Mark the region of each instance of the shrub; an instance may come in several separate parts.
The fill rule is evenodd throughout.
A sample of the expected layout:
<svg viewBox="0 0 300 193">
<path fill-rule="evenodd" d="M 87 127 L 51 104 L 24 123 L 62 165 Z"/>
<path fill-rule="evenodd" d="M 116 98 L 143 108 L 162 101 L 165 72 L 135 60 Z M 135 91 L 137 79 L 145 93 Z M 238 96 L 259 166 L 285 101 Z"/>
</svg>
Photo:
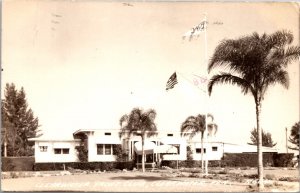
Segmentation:
<svg viewBox="0 0 300 193">
<path fill-rule="evenodd" d="M 134 163 L 130 161 L 126 162 L 78 162 L 58 163 L 35 163 L 34 166 L 34 170 L 36 171 L 40 171 L 59 170 L 63 170 L 65 164 L 65 168 L 79 169 L 82 170 L 89 170 L 104 171 L 104 170 L 108 171 L 112 171 L 116 169 L 123 169 L 132 170 L 134 166 Z"/>
<path fill-rule="evenodd" d="M 255 167 L 257 166 L 257 153 L 225 153 L 223 158 L 222 159 L 222 164 L 226 166 L 235 167 L 240 167 L 244 166 Z M 263 165 L 266 166 L 272 166 L 274 165 L 274 161 L 273 160 L 274 154 L 278 154 L 276 153 L 263 153 Z"/>
<path fill-rule="evenodd" d="M 274 160 L 274 166 L 277 167 L 289 167 L 293 166 L 293 160 L 292 162 L 294 155 L 293 153 L 280 153 L 278 154 L 274 154 L 273 158 Z"/>
<path fill-rule="evenodd" d="M 266 174 L 265 177 L 265 179 L 270 180 L 276 180 L 276 178 L 274 174 Z"/>
<path fill-rule="evenodd" d="M 34 163 L 34 157 L 2 157 L 2 163 L 1 167 L 2 171 L 32 171 Z"/>
<path fill-rule="evenodd" d="M 82 146 L 84 145 L 80 146 L 77 146 L 75 147 L 78 153 L 78 158 L 80 162 L 87 162 L 88 160 L 88 148 L 87 150 L 86 146 Z"/>
<path fill-rule="evenodd" d="M 277 180 L 282 181 L 294 182 L 298 182 L 300 180 L 296 177 L 281 177 Z"/>
<path fill-rule="evenodd" d="M 173 162 L 175 161 L 163 160 L 162 159 L 161 166 L 166 166 L 172 168 L 176 168 L 176 163 Z"/>
</svg>

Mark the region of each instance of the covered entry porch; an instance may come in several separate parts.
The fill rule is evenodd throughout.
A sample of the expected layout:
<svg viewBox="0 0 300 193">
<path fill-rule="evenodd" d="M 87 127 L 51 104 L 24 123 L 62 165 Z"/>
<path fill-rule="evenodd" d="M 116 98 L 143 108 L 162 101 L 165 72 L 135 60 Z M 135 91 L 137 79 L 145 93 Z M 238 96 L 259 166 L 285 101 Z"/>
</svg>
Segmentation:
<svg viewBox="0 0 300 193">
<path fill-rule="evenodd" d="M 169 154 L 170 155 L 176 155 L 178 154 L 178 150 L 175 146 L 167 144 L 162 144 L 161 142 L 157 141 L 145 141 L 144 145 L 145 159 L 145 167 L 148 168 L 160 167 L 161 163 L 163 159 L 163 155 Z M 142 143 L 143 142 L 140 141 L 133 143 L 133 159 L 137 165 L 138 169 L 142 167 Z"/>
</svg>

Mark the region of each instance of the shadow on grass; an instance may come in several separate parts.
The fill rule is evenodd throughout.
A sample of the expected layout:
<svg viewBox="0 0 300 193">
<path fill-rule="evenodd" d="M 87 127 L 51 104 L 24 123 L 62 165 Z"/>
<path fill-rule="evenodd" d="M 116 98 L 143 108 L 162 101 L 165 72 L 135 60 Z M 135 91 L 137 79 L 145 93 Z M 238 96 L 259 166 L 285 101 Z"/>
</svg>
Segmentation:
<svg viewBox="0 0 300 193">
<path fill-rule="evenodd" d="M 172 178 L 166 177 L 150 176 L 136 175 L 138 176 L 124 176 L 112 177 L 109 179 L 116 180 L 138 180 L 155 181 L 167 180 L 172 181 L 180 181 L 180 180 Z"/>
</svg>

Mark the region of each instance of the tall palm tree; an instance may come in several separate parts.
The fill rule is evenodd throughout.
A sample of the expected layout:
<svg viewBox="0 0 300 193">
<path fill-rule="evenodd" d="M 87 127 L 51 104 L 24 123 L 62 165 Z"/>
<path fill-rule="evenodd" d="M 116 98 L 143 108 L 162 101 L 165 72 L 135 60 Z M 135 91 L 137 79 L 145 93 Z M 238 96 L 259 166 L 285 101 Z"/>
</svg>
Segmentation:
<svg viewBox="0 0 300 193">
<path fill-rule="evenodd" d="M 263 180 L 262 143 L 262 131 L 260 125 L 260 121 L 261 105 L 265 94 L 269 86 L 279 83 L 288 89 L 289 84 L 289 77 L 286 69 L 288 64 L 293 61 L 298 59 L 300 55 L 300 48 L 297 46 L 290 46 L 293 40 L 293 36 L 291 32 L 283 31 L 278 31 L 270 35 L 264 34 L 260 35 L 257 33 L 253 33 L 252 35 L 240 38 L 236 40 L 224 40 L 217 46 L 208 66 L 208 73 L 215 67 L 225 67 L 222 69 L 229 70 L 226 72 L 222 72 L 212 77 L 209 82 L 208 87 L 209 94 L 211 94 L 214 85 L 219 83 L 223 84 L 227 83 L 241 87 L 243 94 L 251 93 L 254 99 L 256 110 L 256 123 L 258 131 L 258 144 L 257 148 L 258 154 L 258 171 L 259 181 L 258 185 L 260 190 L 264 189 Z"/>
<path fill-rule="evenodd" d="M 127 114 L 123 115 L 120 119 L 120 124 L 121 128 L 120 137 L 123 136 L 129 136 L 134 135 L 141 136 L 142 148 L 142 171 L 145 172 L 145 153 L 144 148 L 145 138 L 153 136 L 157 134 L 157 128 L 155 123 L 154 120 L 156 116 L 156 112 L 154 109 L 150 109 L 146 111 L 142 111 L 144 110 L 138 108 L 134 108 L 127 116 Z"/>
<path fill-rule="evenodd" d="M 196 116 L 190 116 L 182 123 L 181 128 L 181 135 L 185 136 L 189 136 L 190 139 L 192 139 L 195 135 L 200 133 L 201 135 L 201 162 L 202 174 L 204 171 L 204 165 L 203 154 L 204 150 L 203 147 L 203 143 L 204 133 L 206 129 L 206 116 L 200 114 Z M 217 126 L 216 124 L 212 122 L 213 123 L 208 123 L 207 126 L 208 134 L 212 134 L 213 130 L 214 131 L 214 135 L 217 130 Z M 213 116 L 210 114 L 208 114 L 207 117 L 210 117 L 212 120 L 213 122 Z M 207 163 L 206 165 L 205 170 L 206 175 L 208 172 L 207 167 Z"/>
<path fill-rule="evenodd" d="M 296 150 L 300 151 L 299 150 L 299 142 L 300 126 L 300 122 L 295 123 L 292 127 L 291 132 L 289 138 L 289 142 L 293 144 L 294 146 L 295 147 L 290 147 L 289 145 L 289 149 Z"/>
</svg>

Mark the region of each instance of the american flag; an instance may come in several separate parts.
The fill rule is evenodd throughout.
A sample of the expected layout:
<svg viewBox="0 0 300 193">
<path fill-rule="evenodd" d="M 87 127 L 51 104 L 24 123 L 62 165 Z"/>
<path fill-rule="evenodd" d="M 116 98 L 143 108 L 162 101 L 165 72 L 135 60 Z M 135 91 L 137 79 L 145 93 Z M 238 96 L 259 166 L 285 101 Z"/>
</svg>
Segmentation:
<svg viewBox="0 0 300 193">
<path fill-rule="evenodd" d="M 178 83 L 177 78 L 176 72 L 174 72 L 168 80 L 166 86 L 166 90 L 168 91 L 170 89 L 174 88 L 174 85 Z"/>
</svg>

